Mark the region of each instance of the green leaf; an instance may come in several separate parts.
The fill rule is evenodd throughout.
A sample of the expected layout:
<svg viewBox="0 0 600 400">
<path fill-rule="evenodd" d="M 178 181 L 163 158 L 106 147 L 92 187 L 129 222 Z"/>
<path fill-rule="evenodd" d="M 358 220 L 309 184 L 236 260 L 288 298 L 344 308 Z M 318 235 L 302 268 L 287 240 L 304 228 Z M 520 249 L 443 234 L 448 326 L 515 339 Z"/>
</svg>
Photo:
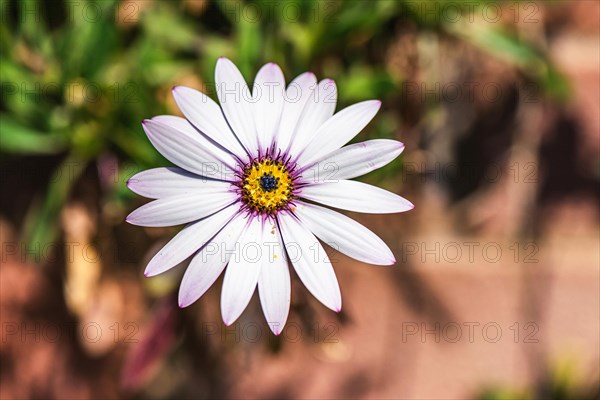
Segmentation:
<svg viewBox="0 0 600 400">
<path fill-rule="evenodd" d="M 239 29 L 237 37 L 238 46 L 237 47 L 238 52 L 236 57 L 239 69 L 245 77 L 249 77 L 257 69 L 259 60 L 264 43 L 262 43 L 264 39 L 260 30 L 260 24 L 247 18 L 241 18 L 238 27 Z"/>
<path fill-rule="evenodd" d="M 449 30 L 454 31 L 467 40 L 481 48 L 492 53 L 501 58 L 513 64 L 532 67 L 533 66 L 540 67 L 540 63 L 544 63 L 543 59 L 535 49 L 527 43 L 519 41 L 516 37 L 507 32 L 495 27 L 490 27 L 487 23 L 475 24 L 468 24 L 451 24 Z"/>
<path fill-rule="evenodd" d="M 74 20 L 62 33 L 59 43 L 59 53 L 62 60 L 63 80 L 67 81 L 82 77 L 92 81 L 95 76 L 105 65 L 117 45 L 118 38 L 114 19 L 116 3 L 114 0 L 109 1 L 95 2 L 95 7 L 85 7 L 89 2 L 73 3 Z"/>
<path fill-rule="evenodd" d="M 150 40 L 154 41 L 155 45 L 157 44 L 171 50 L 191 50 L 197 42 L 197 38 L 194 26 L 185 19 L 171 7 L 172 3 L 166 2 L 157 2 L 153 11 L 143 14 L 142 22 L 144 27 L 144 30 Z"/>
<path fill-rule="evenodd" d="M 29 154 L 53 154 L 61 152 L 65 149 L 65 141 L 62 135 L 41 132 L 24 126 L 15 120 L 5 115 L 0 115 L 0 127 L 1 131 L 0 140 L 0 151 L 8 153 Z"/>
<path fill-rule="evenodd" d="M 58 85 L 44 84 L 39 75 L 34 74 L 26 68 L 9 58 L 0 55 L 1 74 L 0 75 L 0 85 L 2 88 L 2 101 L 7 110 L 15 116 L 25 120 L 36 121 L 40 126 L 44 126 L 44 117 L 48 109 L 45 99 L 60 89 Z"/>
<path fill-rule="evenodd" d="M 358 65 L 351 68 L 347 75 L 341 79 L 339 84 L 340 98 L 341 102 L 346 103 L 354 101 L 361 101 L 369 99 L 373 99 L 384 98 L 395 90 L 395 83 L 387 72 L 375 69 L 366 65 Z"/>
<path fill-rule="evenodd" d="M 20 28 L 20 33 L 32 43 L 39 43 L 47 33 L 45 27 L 45 22 L 42 17 L 43 17 L 42 3 L 37 0 L 23 0 L 19 1 L 20 8 L 19 12 Z"/>
<path fill-rule="evenodd" d="M 469 23 L 447 24 L 445 29 L 497 57 L 514 66 L 535 79 L 546 93 L 556 100 L 563 100 L 568 96 L 569 86 L 566 79 L 552 64 L 545 55 L 530 43 L 521 40 L 509 32 L 486 23 L 473 24 Z"/>
<path fill-rule="evenodd" d="M 73 156 L 68 156 L 55 171 L 41 203 L 36 203 L 30 208 L 26 217 L 23 232 L 22 239 L 28 246 L 28 248 L 43 248 L 54 242 L 58 232 L 58 220 L 63 207 L 70 195 L 71 189 L 84 170 L 87 164 L 85 161 Z"/>
</svg>

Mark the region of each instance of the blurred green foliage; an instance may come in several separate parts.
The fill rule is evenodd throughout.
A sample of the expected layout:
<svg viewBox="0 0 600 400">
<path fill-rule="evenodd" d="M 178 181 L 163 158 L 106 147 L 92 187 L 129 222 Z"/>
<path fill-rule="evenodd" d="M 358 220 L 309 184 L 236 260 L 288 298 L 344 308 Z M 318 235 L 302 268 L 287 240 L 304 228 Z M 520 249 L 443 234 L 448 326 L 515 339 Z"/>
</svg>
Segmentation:
<svg viewBox="0 0 600 400">
<path fill-rule="evenodd" d="M 288 80 L 307 69 L 335 79 L 339 89 L 339 108 L 356 101 L 377 98 L 384 100 L 384 110 L 362 137 L 389 137 L 399 130 L 399 116 L 390 108 L 399 101 L 398 93 L 405 77 L 392 73 L 385 62 L 387 48 L 395 39 L 392 33 L 397 25 L 415 26 L 418 31 L 436 35 L 448 35 L 473 44 L 513 65 L 541 84 L 548 93 L 561 96 L 565 93 L 564 81 L 540 51 L 518 38 L 501 24 L 452 24 L 437 14 L 431 2 L 391 0 L 369 1 L 316 1 L 300 0 L 268 1 L 122 1 L 112 0 L 71 2 L 26 0 L 14 1 L 1 0 L 0 53 L 2 96 L 0 107 L 1 138 L 0 153 L 17 155 L 62 154 L 67 163 L 77 163 L 79 173 L 105 153 L 117 155 L 122 170 L 118 183 L 105 191 L 105 199 L 124 209 L 132 198 L 124 183 L 133 171 L 167 164 L 148 142 L 140 126 L 142 119 L 175 111 L 169 106 L 170 87 L 177 83 L 210 91 L 215 62 L 219 56 L 231 57 L 249 81 L 264 62 L 273 61 L 281 65 Z M 33 203 L 23 234 L 25 242 L 52 240 L 57 231 L 53 227 L 75 179 L 50 181 L 40 201 Z M 378 179 L 394 172 L 401 164 L 398 160 L 373 177 Z M 473 1 L 452 2 L 464 8 L 473 7 Z M 488 2 L 480 1 L 475 7 L 482 7 Z"/>
</svg>

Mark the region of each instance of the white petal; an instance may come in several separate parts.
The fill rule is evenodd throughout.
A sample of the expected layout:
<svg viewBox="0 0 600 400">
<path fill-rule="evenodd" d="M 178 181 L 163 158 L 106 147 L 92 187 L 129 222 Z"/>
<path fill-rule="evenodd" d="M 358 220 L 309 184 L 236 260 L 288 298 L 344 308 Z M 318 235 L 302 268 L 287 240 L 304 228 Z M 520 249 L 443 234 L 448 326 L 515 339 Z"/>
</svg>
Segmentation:
<svg viewBox="0 0 600 400">
<path fill-rule="evenodd" d="M 376 99 L 355 104 L 340 111 L 321 125 L 310 142 L 299 157 L 298 162 L 301 165 L 309 165 L 321 159 L 328 154 L 338 149 L 349 141 L 361 131 L 372 119 L 376 115 L 382 103 Z"/>
<path fill-rule="evenodd" d="M 186 117 L 196 128 L 216 142 L 220 144 L 229 151 L 241 158 L 245 157 L 246 153 L 227 123 L 221 109 L 217 103 L 203 93 L 194 89 L 182 86 L 177 86 L 173 88 L 173 96 L 179 108 Z"/>
<path fill-rule="evenodd" d="M 279 224 L 288 255 L 300 279 L 310 292 L 322 303 L 329 308 L 337 312 L 341 311 L 341 296 L 339 286 L 333 268 L 325 251 L 315 236 L 301 223 L 290 214 L 279 213 L 278 218 Z"/>
<path fill-rule="evenodd" d="M 224 150 L 220 144 L 217 144 L 209 139 L 205 134 L 198 131 L 187 119 L 170 115 L 161 115 L 152 118 L 152 120 L 174 128 L 190 137 L 193 140 L 202 146 L 205 150 L 207 152 L 220 163 L 225 165 L 228 171 L 233 171 L 240 163 L 231 152 Z M 242 157 L 246 155 L 245 151 L 242 156 Z M 229 176 L 230 180 L 233 177 Z"/>
<path fill-rule="evenodd" d="M 204 243 L 202 248 L 192 259 L 183 277 L 179 292 L 179 303 L 180 307 L 186 307 L 194 302 L 204 294 L 212 285 L 222 272 L 229 261 L 235 245 L 246 222 L 242 214 L 236 214 L 215 237 Z"/>
<path fill-rule="evenodd" d="M 407 211 L 415 207 L 412 203 L 405 199 L 393 193 L 377 187 L 360 182 L 348 180 L 341 180 L 337 182 L 317 184 L 305 187 L 301 189 L 299 196 L 307 199 L 333 207 L 346 210 L 365 213 L 394 213 Z"/>
<path fill-rule="evenodd" d="M 228 123 L 237 137 L 248 152 L 253 157 L 257 155 L 258 143 L 254 119 L 254 107 L 251 94 L 246 82 L 237 67 L 227 58 L 221 57 L 217 62 L 215 73 L 215 78 L 217 93 L 221 107 Z"/>
<path fill-rule="evenodd" d="M 387 164 L 397 157 L 404 150 L 404 146 L 401 142 L 385 139 L 377 139 L 349 145 L 335 151 L 313 165 L 303 171 L 303 175 L 306 181 L 313 183 L 333 182 L 344 179 L 349 179 L 366 174 Z"/>
<path fill-rule="evenodd" d="M 248 304 L 253 294 L 257 284 L 263 257 L 265 252 L 262 244 L 263 228 L 262 223 L 259 218 L 250 217 L 249 221 L 244 232 L 242 232 L 233 255 L 226 270 L 221 295 L 221 307 L 222 317 L 225 325 L 231 325 L 241 314 Z"/>
<path fill-rule="evenodd" d="M 178 225 L 206 217 L 216 212 L 233 203 L 238 199 L 238 195 L 228 189 L 223 189 L 218 191 L 204 192 L 167 197 L 158 199 L 143 205 L 128 215 L 126 221 L 134 225 L 152 227 L 161 227 Z"/>
<path fill-rule="evenodd" d="M 268 63 L 259 70 L 255 79 L 252 93 L 255 107 L 255 114 L 254 114 L 256 130 L 259 140 L 259 144 L 263 150 L 270 147 L 277 132 L 282 113 L 284 101 L 285 81 L 283 73 L 278 65 L 273 63 Z"/>
<path fill-rule="evenodd" d="M 260 299 L 264 315 L 269 326 L 275 335 L 279 335 L 283 329 L 288 318 L 291 295 L 291 288 L 290 275 L 284 247 L 276 224 L 270 223 L 264 233 L 264 241 L 269 251 L 268 257 L 264 259 L 262 265 L 258 283 L 258 287 Z"/>
<path fill-rule="evenodd" d="M 317 86 L 316 76 L 310 72 L 306 72 L 295 78 L 288 86 L 285 93 L 285 102 L 284 106 L 278 134 L 276 138 L 278 148 L 283 151 L 287 151 L 294 134 L 305 106 L 311 95 Z"/>
<path fill-rule="evenodd" d="M 217 179 L 230 180 L 234 174 L 232 167 L 225 164 L 211 152 L 212 149 L 204 145 L 199 138 L 195 138 L 189 134 L 164 123 L 154 120 L 144 120 L 143 127 L 148 137 L 156 149 L 167 159 L 182 168 L 199 175 Z"/>
<path fill-rule="evenodd" d="M 324 79 L 319 84 L 316 90 L 312 92 L 304 108 L 290 146 L 289 152 L 293 157 L 298 156 L 313 139 L 319 129 L 325 122 L 331 118 L 335 110 L 337 99 L 337 88 L 335 82 L 329 79 Z"/>
<path fill-rule="evenodd" d="M 147 276 L 154 276 L 172 268 L 187 258 L 203 245 L 207 241 L 212 237 L 238 212 L 238 208 L 231 206 L 209 217 L 186 226 L 163 247 L 151 260 L 148 264 L 144 273 Z"/>
<path fill-rule="evenodd" d="M 156 199 L 165 197 L 196 193 L 204 191 L 222 191 L 230 189 L 231 183 L 223 181 L 219 181 L 199 176 L 180 168 L 174 167 L 162 167 L 143 171 L 130 178 L 127 182 L 127 186 L 134 192 L 144 197 Z"/>
<path fill-rule="evenodd" d="M 391 265 L 396 261 L 389 247 L 374 233 L 356 221 L 340 213 L 320 206 L 297 201 L 297 206 L 294 211 L 296 215 L 304 225 L 323 241 L 335 249 L 357 260 L 376 265 Z"/>
</svg>

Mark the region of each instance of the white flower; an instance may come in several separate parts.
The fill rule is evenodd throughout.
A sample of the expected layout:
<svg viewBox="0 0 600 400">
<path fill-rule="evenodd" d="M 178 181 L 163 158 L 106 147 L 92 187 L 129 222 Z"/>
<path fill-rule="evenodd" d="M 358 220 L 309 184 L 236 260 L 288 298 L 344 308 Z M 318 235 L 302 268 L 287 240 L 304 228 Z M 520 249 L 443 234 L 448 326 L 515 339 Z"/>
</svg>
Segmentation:
<svg viewBox="0 0 600 400">
<path fill-rule="evenodd" d="M 367 125 L 380 108 L 380 101 L 365 101 L 348 107 L 334 114 L 337 95 L 335 83 L 327 79 L 318 83 L 313 73 L 300 74 L 286 89 L 283 73 L 276 64 L 268 63 L 259 70 L 251 93 L 240 72 L 230 60 L 222 58 L 217 61 L 215 79 L 220 106 L 203 93 L 184 87 L 174 87 L 173 96 L 186 119 L 173 116 L 159 116 L 143 122 L 143 127 L 150 141 L 163 156 L 179 167 L 157 168 L 141 172 L 129 180 L 128 187 L 138 194 L 155 200 L 133 211 L 127 218 L 127 222 L 141 226 L 158 227 L 187 224 L 148 264 L 144 275 L 153 276 L 172 268 L 194 254 L 180 285 L 179 304 L 187 307 L 205 293 L 227 266 L 221 294 L 221 311 L 225 325 L 233 324 L 247 306 L 257 286 L 262 307 L 269 326 L 276 335 L 282 331 L 289 313 L 291 290 L 288 259 L 307 289 L 327 307 L 335 311 L 341 311 L 341 295 L 334 270 L 317 237 L 348 256 L 370 264 L 387 265 L 395 263 L 393 254 L 383 241 L 372 232 L 347 216 L 317 204 L 363 213 L 396 213 L 412 209 L 413 205 L 402 197 L 371 185 L 349 180 L 387 164 L 402 152 L 404 144 L 391 140 L 372 140 L 343 147 Z"/>
</svg>

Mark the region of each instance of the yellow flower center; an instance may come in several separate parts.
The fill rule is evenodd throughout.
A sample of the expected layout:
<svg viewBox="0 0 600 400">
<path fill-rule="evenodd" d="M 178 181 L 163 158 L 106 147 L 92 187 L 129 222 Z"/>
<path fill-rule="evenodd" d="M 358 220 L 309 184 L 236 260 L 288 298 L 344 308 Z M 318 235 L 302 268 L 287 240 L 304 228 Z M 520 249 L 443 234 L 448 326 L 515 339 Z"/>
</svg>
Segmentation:
<svg viewBox="0 0 600 400">
<path fill-rule="evenodd" d="M 261 160 L 253 162 L 245 167 L 241 185 L 243 200 L 247 205 L 251 209 L 258 212 L 272 214 L 286 206 L 292 198 L 293 182 L 291 177 L 285 165 L 279 161 L 276 161 L 269 158 L 265 158 Z"/>
</svg>

